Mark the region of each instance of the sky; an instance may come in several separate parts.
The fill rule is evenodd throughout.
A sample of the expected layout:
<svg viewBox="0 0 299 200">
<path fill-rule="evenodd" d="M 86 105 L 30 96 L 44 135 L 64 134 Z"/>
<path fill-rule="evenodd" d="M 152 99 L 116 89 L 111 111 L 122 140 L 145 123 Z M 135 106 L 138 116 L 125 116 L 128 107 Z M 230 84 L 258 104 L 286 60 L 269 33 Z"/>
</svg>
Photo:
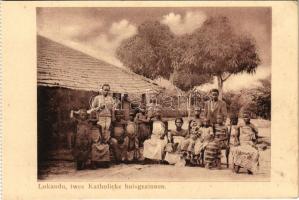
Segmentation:
<svg viewBox="0 0 299 200">
<path fill-rule="evenodd" d="M 58 42 L 76 49 L 120 67 L 124 67 L 120 61 L 115 56 L 116 49 L 122 41 L 136 34 L 138 25 L 148 20 L 156 20 L 168 26 L 174 34 L 179 35 L 190 33 L 201 26 L 206 19 L 211 16 L 222 15 L 228 17 L 236 31 L 252 35 L 257 43 L 258 50 L 262 63 L 257 69 L 256 74 L 252 75 L 244 74 L 232 76 L 225 82 L 224 90 L 238 90 L 247 87 L 253 87 L 259 84 L 258 80 L 266 77 L 271 74 L 271 29 L 272 25 L 271 18 L 271 8 L 257 8 L 253 7 L 247 8 L 240 8 L 236 7 L 232 8 L 208 7 L 179 7 L 173 8 L 169 7 L 165 8 L 160 8 L 37 8 L 37 33 Z M 203 90 L 217 86 L 215 84 L 202 86 Z"/>
</svg>

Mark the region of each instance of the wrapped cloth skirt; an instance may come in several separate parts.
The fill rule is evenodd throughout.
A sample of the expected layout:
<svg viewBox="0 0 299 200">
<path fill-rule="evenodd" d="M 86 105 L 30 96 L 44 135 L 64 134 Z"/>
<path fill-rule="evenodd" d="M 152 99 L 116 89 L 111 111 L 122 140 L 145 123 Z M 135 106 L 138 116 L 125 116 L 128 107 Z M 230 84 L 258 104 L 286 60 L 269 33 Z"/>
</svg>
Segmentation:
<svg viewBox="0 0 299 200">
<path fill-rule="evenodd" d="M 241 167 L 251 171 L 252 172 L 257 172 L 259 163 L 259 152 L 257 149 L 250 145 L 243 145 L 235 147 L 231 149 L 233 164 Z"/>
</svg>

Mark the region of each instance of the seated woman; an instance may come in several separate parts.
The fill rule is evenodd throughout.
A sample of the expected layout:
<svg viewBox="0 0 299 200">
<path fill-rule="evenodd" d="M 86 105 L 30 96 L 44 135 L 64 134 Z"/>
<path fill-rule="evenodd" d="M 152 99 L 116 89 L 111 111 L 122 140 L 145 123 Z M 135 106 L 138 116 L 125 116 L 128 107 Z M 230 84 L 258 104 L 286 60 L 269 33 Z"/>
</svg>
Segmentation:
<svg viewBox="0 0 299 200">
<path fill-rule="evenodd" d="M 162 161 L 164 156 L 164 150 L 167 143 L 167 139 L 165 136 L 167 132 L 167 122 L 163 121 L 161 115 L 161 110 L 160 108 L 156 108 L 155 117 L 151 120 L 153 120 L 153 125 L 151 138 L 147 140 L 145 140 L 144 145 L 144 149 L 143 156 L 148 159 L 158 161 Z"/>
<path fill-rule="evenodd" d="M 188 130 L 182 129 L 183 124 L 184 122 L 182 118 L 177 118 L 175 120 L 175 124 L 176 128 L 175 130 L 171 130 L 169 134 L 169 138 L 171 142 L 175 144 L 180 145 L 181 143 L 188 134 Z"/>
<path fill-rule="evenodd" d="M 238 173 L 241 167 L 246 169 L 249 174 L 255 173 L 257 170 L 259 163 L 259 152 L 255 145 L 256 145 L 258 137 L 258 131 L 256 127 L 250 122 L 250 118 L 248 113 L 243 113 L 243 117 L 245 124 L 238 126 L 237 138 L 238 142 L 236 147 L 232 148 L 232 154 L 233 166 L 234 172 Z"/>
<path fill-rule="evenodd" d="M 182 130 L 183 120 L 182 118 L 176 118 L 175 121 L 176 129 L 169 132 L 168 139 L 168 143 L 165 150 L 166 151 L 165 160 L 166 161 L 170 164 L 173 164 L 183 166 L 185 165 L 185 161 L 181 158 L 180 149 L 180 145 L 181 143 L 187 135 L 188 133 L 188 131 L 183 129 Z"/>
</svg>

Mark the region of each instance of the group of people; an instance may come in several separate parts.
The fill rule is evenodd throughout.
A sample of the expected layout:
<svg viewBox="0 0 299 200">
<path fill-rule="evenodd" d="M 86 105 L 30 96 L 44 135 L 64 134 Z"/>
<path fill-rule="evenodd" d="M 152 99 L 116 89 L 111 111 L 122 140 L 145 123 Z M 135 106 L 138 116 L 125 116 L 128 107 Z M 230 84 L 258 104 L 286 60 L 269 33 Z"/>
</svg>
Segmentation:
<svg viewBox="0 0 299 200">
<path fill-rule="evenodd" d="M 250 117 L 248 113 L 243 114 L 244 123 L 239 125 L 237 116 L 231 117 L 229 126 L 225 125 L 227 113 L 225 101 L 218 99 L 219 93 L 217 89 L 211 90 L 211 98 L 205 105 L 204 112 L 199 108 L 195 109 L 195 117 L 188 122 L 188 129 L 182 129 L 184 123 L 183 118 L 179 117 L 175 119 L 175 130 L 169 130 L 169 122 L 162 118 L 162 109 L 158 106 L 149 111 L 145 106 L 140 106 L 137 114 L 129 111 L 115 109 L 113 99 L 109 94 L 110 86 L 106 84 L 102 86 L 102 93 L 94 98 L 92 102 L 90 110 L 82 109 L 78 111 L 71 111 L 71 119 L 77 122 L 77 130 L 75 136 L 75 142 L 73 150 L 77 169 L 80 170 L 89 167 L 93 169 L 100 167 L 109 167 L 111 163 L 141 163 L 145 164 L 150 163 L 172 164 L 178 166 L 183 166 L 187 165 L 196 166 L 204 166 L 209 169 L 216 168 L 221 169 L 221 151 L 225 150 L 228 165 L 228 158 L 231 153 L 232 156 L 234 172 L 238 173 L 240 168 L 244 168 L 251 174 L 257 170 L 259 153 L 256 147 L 258 131 L 250 121 Z"/>
</svg>

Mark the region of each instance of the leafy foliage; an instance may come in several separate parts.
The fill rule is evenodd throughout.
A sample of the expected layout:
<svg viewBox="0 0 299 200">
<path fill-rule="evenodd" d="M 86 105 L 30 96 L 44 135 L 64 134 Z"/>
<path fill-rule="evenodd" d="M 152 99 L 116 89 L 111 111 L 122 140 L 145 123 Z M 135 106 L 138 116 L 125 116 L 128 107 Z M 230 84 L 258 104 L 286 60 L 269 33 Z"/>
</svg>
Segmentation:
<svg viewBox="0 0 299 200">
<path fill-rule="evenodd" d="M 212 76 L 207 75 L 203 74 L 198 74 L 190 72 L 186 71 L 188 70 L 180 69 L 182 70 L 175 70 L 173 74 L 173 81 L 174 85 L 184 91 L 189 91 L 195 87 L 193 86 L 201 85 L 205 83 L 212 82 Z"/>
<path fill-rule="evenodd" d="M 193 34 L 188 47 L 182 57 L 183 64 L 200 71 L 213 75 L 217 75 L 222 76 L 223 81 L 225 79 L 225 75 L 230 74 L 234 74 L 242 72 L 253 73 L 260 62 L 255 43 L 251 37 L 243 35 L 236 34 L 229 21 L 226 17 L 213 17 L 204 22 L 202 27 L 196 30 Z"/>
<path fill-rule="evenodd" d="M 181 89 L 187 91 L 196 86 L 212 80 L 212 76 L 216 76 L 218 81 L 218 88 L 222 94 L 223 83 L 233 74 L 243 73 L 255 73 L 256 68 L 260 64 L 260 60 L 254 39 L 249 36 L 240 34 L 233 29 L 227 17 L 219 16 L 211 17 L 205 21 L 203 25 L 192 33 L 179 36 L 173 35 L 168 26 L 162 24 L 156 21 L 149 21 L 145 22 L 138 27 L 137 35 L 134 36 L 124 41 L 117 50 L 117 56 L 124 64 L 135 72 L 149 78 L 154 79 L 158 77 L 162 77 L 168 79 L 173 76 L 173 83 Z"/>
<path fill-rule="evenodd" d="M 231 75 L 245 72 L 248 73 L 255 73 L 256 68 L 260 64 L 260 60 L 254 39 L 248 36 L 239 34 L 233 29 L 228 18 L 221 16 L 216 17 L 211 17 L 204 22 L 203 26 L 196 30 L 193 34 L 182 36 L 176 40 L 172 47 L 173 47 L 171 59 L 172 57 L 174 64 L 179 70 L 182 68 L 188 68 L 189 72 L 197 74 L 206 74 L 217 77 L 220 93 L 222 93 L 223 84 Z"/>
<path fill-rule="evenodd" d="M 160 76 L 168 79 L 173 70 L 171 67 L 171 63 L 170 56 L 168 51 L 168 47 L 174 37 L 170 30 L 168 26 L 162 24 L 156 21 L 148 21 L 141 24 L 138 28 L 137 35 L 134 36 L 122 42 L 116 52 L 117 58 L 122 61 L 124 65 L 128 67 L 134 72 L 149 78 L 154 79 Z"/>
<path fill-rule="evenodd" d="M 228 110 L 231 115 L 239 115 L 243 112 L 245 111 L 249 112 L 253 114 L 253 116 L 260 117 L 261 117 L 265 119 L 271 119 L 271 83 L 270 76 L 268 77 L 260 80 L 261 86 L 254 88 L 250 89 L 246 89 L 236 92 L 225 92 L 223 97 L 226 102 L 228 106 Z"/>
</svg>

